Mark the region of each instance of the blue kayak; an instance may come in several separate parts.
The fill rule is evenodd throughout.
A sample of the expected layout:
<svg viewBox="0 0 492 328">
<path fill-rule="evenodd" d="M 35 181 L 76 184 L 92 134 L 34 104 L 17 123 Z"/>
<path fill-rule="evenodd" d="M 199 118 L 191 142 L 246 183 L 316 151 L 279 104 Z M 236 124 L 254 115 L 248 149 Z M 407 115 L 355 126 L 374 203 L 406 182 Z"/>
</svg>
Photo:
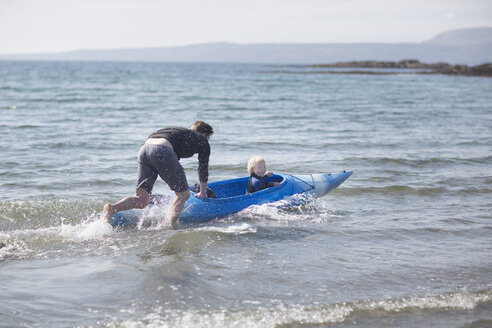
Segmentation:
<svg viewBox="0 0 492 328">
<path fill-rule="evenodd" d="M 285 206 L 300 205 L 315 197 L 321 197 L 339 186 L 351 175 L 353 171 L 343 171 L 330 174 L 293 175 L 283 174 L 276 174 L 266 179 L 265 182 L 280 182 L 279 187 L 272 187 L 250 194 L 246 194 L 249 177 L 237 178 L 208 183 L 208 187 L 215 193 L 216 198 L 201 199 L 194 197 L 195 193 L 191 190 L 191 195 L 186 203 L 178 221 L 185 223 L 197 223 L 204 222 L 236 213 L 252 205 L 260 205 L 284 200 L 281 205 Z M 142 218 L 143 210 L 130 210 L 117 213 L 108 222 L 113 226 L 136 226 Z M 164 196 L 155 195 L 153 204 L 148 207 L 155 206 L 159 198 L 172 199 L 172 195 Z"/>
</svg>

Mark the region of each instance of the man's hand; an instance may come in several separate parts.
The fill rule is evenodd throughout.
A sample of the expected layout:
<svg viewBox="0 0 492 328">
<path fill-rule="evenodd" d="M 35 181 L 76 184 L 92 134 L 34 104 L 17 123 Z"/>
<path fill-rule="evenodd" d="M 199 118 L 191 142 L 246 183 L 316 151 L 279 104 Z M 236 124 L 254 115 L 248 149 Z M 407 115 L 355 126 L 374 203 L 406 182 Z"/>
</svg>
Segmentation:
<svg viewBox="0 0 492 328">
<path fill-rule="evenodd" d="M 195 194 L 195 197 L 202 199 L 207 198 L 207 195 L 206 188 L 203 192 L 201 189 L 201 191 Z"/>
<path fill-rule="evenodd" d="M 206 182 L 201 182 L 201 181 L 199 182 L 200 186 L 200 190 L 199 192 L 195 194 L 195 197 L 202 199 L 207 198 L 207 191 L 208 183 Z"/>
</svg>

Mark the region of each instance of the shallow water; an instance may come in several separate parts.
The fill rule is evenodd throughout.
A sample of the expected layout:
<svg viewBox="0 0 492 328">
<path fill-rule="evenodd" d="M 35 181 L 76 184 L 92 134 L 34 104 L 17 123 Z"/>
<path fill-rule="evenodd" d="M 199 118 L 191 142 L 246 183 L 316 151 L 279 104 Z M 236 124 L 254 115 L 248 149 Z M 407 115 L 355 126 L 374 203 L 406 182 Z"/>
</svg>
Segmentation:
<svg viewBox="0 0 492 328">
<path fill-rule="evenodd" d="M 5 327 L 338 327 L 488 327 L 492 325 L 492 80 L 484 78 L 410 75 L 383 76 L 284 74 L 261 73 L 271 68 L 259 65 L 209 64 L 0 62 L 0 242 L 7 246 L 0 248 L 0 326 Z M 246 175 L 246 162 L 252 154 L 264 155 L 268 169 L 281 173 L 301 174 L 354 170 L 354 174 L 335 191 L 309 205 L 287 210 L 268 205 L 255 206 L 228 218 L 199 225 L 181 225 L 175 231 L 156 222 L 133 229 L 112 229 L 96 219 L 103 204 L 134 193 L 136 172 L 136 152 L 149 133 L 168 125 L 189 126 L 197 118 L 213 125 L 210 181 Z M 197 157 L 182 160 L 190 184 L 197 181 Z M 167 186 L 159 180 L 153 192 L 168 192 Z"/>
</svg>

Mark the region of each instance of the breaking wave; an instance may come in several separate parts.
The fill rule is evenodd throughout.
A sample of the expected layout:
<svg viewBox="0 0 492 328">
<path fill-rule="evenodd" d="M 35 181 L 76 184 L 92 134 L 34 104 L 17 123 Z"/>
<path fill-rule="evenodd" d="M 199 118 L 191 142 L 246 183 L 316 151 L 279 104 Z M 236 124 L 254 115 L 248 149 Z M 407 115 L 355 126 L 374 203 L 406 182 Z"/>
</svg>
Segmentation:
<svg viewBox="0 0 492 328">
<path fill-rule="evenodd" d="M 492 289 L 474 292 L 449 293 L 437 295 L 409 297 L 381 300 L 367 300 L 326 305 L 312 305 L 308 306 L 280 304 L 271 308 L 259 307 L 241 311 L 200 311 L 190 310 L 186 311 L 167 309 L 160 307 L 155 307 L 152 313 L 148 314 L 137 320 L 133 319 L 119 322 L 113 322 L 108 326 L 135 327 L 257 327 L 263 328 L 308 325 L 327 325 L 344 322 L 362 317 L 367 318 L 403 314 L 410 312 L 433 313 L 454 310 L 471 310 L 482 304 L 492 303 Z M 257 303 L 253 301 L 243 301 L 246 307 Z"/>
</svg>

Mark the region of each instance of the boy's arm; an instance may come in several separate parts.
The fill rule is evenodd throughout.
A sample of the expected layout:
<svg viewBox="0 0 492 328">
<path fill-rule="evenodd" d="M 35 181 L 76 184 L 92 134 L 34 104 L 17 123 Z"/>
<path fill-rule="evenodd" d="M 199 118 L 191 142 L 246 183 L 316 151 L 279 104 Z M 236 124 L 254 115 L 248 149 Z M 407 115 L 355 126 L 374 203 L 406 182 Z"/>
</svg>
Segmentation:
<svg viewBox="0 0 492 328">
<path fill-rule="evenodd" d="M 266 187 L 273 187 L 271 186 L 279 187 L 280 183 L 278 182 L 271 182 L 266 184 Z M 274 173 L 270 171 L 265 173 L 265 179 L 266 177 L 270 177 L 274 175 Z"/>
</svg>

